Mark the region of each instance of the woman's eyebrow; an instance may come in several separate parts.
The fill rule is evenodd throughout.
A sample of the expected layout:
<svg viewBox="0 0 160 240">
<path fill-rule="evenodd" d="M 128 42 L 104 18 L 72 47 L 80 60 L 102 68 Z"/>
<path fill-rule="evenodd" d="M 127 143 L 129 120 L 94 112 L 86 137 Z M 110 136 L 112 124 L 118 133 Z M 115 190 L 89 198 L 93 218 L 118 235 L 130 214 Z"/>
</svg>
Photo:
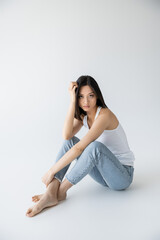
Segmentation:
<svg viewBox="0 0 160 240">
<path fill-rule="evenodd" d="M 92 93 L 93 93 L 95 92 L 91 92 L 86 95 L 88 95 Z M 84 95 L 80 93 L 79 93 L 79 95 Z"/>
</svg>

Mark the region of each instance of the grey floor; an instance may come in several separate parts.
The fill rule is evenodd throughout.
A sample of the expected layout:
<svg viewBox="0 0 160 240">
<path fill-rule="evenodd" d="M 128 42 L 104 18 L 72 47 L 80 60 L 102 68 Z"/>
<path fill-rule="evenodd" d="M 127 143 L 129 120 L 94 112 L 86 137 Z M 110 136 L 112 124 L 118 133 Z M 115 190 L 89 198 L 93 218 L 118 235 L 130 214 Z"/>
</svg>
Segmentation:
<svg viewBox="0 0 160 240">
<path fill-rule="evenodd" d="M 25 212 L 31 206 L 35 204 L 31 202 L 31 197 L 36 194 L 43 193 L 46 188 L 40 180 L 44 173 L 44 170 L 41 164 L 28 162 L 21 159 L 13 159 L 13 161 L 5 161 L 0 175 L 1 187 L 1 213 L 0 236 L 0 240 L 11 240 L 48 239 L 68 239 L 72 240 L 87 239 L 129 240 L 160 240 L 160 225 L 159 221 L 160 211 L 160 177 L 159 170 L 156 163 L 158 159 L 152 159 L 152 163 L 150 159 L 142 162 L 136 159 L 134 179 L 132 184 L 126 191 L 113 191 L 102 186 L 97 183 L 88 176 L 84 178 L 75 186 L 70 189 L 66 200 L 53 207 L 45 209 L 39 214 L 32 218 L 25 217 Z"/>
</svg>

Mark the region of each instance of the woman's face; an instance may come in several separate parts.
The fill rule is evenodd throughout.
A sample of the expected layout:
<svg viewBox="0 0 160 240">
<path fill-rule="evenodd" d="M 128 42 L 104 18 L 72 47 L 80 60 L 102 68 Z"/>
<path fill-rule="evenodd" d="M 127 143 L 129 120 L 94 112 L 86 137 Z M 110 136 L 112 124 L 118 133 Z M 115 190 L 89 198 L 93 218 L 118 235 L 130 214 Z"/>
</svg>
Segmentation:
<svg viewBox="0 0 160 240">
<path fill-rule="evenodd" d="M 80 107 L 85 111 L 90 111 L 94 108 L 95 108 L 97 100 L 97 98 L 95 94 L 91 88 L 89 88 L 91 87 L 87 85 L 82 87 L 81 87 L 79 92 L 78 99 L 79 107 Z"/>
</svg>

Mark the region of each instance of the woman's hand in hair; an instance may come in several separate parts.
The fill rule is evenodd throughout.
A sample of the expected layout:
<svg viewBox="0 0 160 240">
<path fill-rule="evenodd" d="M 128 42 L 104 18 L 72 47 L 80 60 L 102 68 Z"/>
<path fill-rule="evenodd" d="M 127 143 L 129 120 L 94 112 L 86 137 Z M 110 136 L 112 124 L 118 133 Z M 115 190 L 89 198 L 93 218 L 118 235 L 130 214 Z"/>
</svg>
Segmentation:
<svg viewBox="0 0 160 240">
<path fill-rule="evenodd" d="M 77 82 L 70 82 L 69 88 L 68 89 L 70 94 L 71 100 L 71 101 L 75 103 L 76 99 L 76 96 L 75 91 L 77 87 L 78 89 L 78 85 Z"/>
</svg>

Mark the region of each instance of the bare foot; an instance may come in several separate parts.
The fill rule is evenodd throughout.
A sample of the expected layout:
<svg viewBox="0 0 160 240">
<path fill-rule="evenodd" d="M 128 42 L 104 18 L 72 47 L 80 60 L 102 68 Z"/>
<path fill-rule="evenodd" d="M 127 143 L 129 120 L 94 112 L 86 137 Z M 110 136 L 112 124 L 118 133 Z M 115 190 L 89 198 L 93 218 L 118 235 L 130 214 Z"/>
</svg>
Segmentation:
<svg viewBox="0 0 160 240">
<path fill-rule="evenodd" d="M 32 197 L 32 201 L 35 202 L 39 201 L 42 197 L 44 194 L 39 194 L 41 195 L 36 195 Z"/>
<path fill-rule="evenodd" d="M 27 210 L 26 216 L 31 217 L 32 217 L 42 211 L 44 208 L 54 206 L 58 204 L 58 200 L 56 201 L 57 200 L 53 200 L 53 198 L 49 198 L 51 197 L 45 195 L 38 203 Z"/>
<path fill-rule="evenodd" d="M 32 201 L 34 202 L 38 202 L 43 196 L 45 194 L 39 194 L 41 195 L 36 195 L 32 197 Z M 61 201 L 66 199 L 67 195 L 66 193 L 59 193 L 58 196 L 58 201 Z"/>
<path fill-rule="evenodd" d="M 53 180 L 48 186 L 46 191 L 40 198 L 39 202 L 35 205 L 28 209 L 26 213 L 26 216 L 31 217 L 32 217 L 42 211 L 44 208 L 54 206 L 58 204 L 57 193 L 59 185 L 59 183 L 58 182 Z"/>
</svg>

